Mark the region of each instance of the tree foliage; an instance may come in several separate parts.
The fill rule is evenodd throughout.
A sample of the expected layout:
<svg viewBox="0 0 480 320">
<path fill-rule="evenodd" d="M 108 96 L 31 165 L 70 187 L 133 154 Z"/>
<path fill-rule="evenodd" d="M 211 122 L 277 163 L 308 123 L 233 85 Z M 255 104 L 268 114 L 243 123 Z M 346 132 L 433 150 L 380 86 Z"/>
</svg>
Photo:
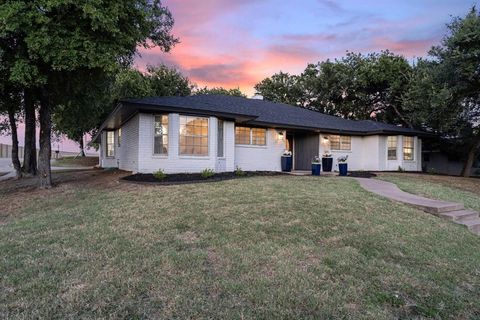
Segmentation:
<svg viewBox="0 0 480 320">
<path fill-rule="evenodd" d="M 116 74 L 105 73 L 100 70 L 81 70 L 70 78 L 65 78 L 60 91 L 56 93 L 56 101 L 57 109 L 54 115 L 53 120 L 55 130 L 80 144 L 80 149 L 83 150 L 83 136 L 88 133 L 93 134 L 103 120 L 113 109 L 119 100 L 127 98 L 138 98 L 151 96 L 180 95 L 190 95 L 192 86 L 189 80 L 176 69 L 165 65 L 148 66 L 145 74 L 133 68 L 120 68 Z"/>
<path fill-rule="evenodd" d="M 289 73 L 280 72 L 270 77 L 263 80 L 255 85 L 255 90 L 262 95 L 264 99 L 275 102 L 279 102 L 294 105 L 301 105 L 305 107 L 309 106 L 300 102 L 304 99 L 307 99 L 303 95 L 300 85 L 299 76 L 289 74 Z"/>
<path fill-rule="evenodd" d="M 373 53 L 366 55 L 351 53 L 340 59 L 330 60 L 308 65 L 301 75 L 291 75 L 281 72 L 264 80 L 255 86 L 256 90 L 268 100 L 287 103 L 350 119 L 369 119 L 373 116 L 385 121 L 396 123 L 409 124 L 403 110 L 401 97 L 407 87 L 412 68 L 404 57 L 392 53 L 387 50 L 380 53 Z"/>
<path fill-rule="evenodd" d="M 216 87 L 210 88 L 205 87 L 197 89 L 192 94 L 199 95 L 207 94 L 226 95 L 242 97 L 246 98 L 246 96 L 239 88 L 227 89 L 226 89 L 222 87 Z"/>
<path fill-rule="evenodd" d="M 464 168 L 464 175 L 468 176 L 474 160 L 480 152 L 480 16 L 478 11 L 474 6 L 465 17 L 455 17 L 448 26 L 449 31 L 442 41 L 441 45 L 432 48 L 429 53 L 430 59 L 426 60 L 420 60 L 416 67 L 407 92 L 404 96 L 404 102 L 415 121 L 443 136 L 465 148 L 467 156 Z"/>
<path fill-rule="evenodd" d="M 52 93 L 54 102 L 56 109 L 53 115 L 53 127 L 55 132 L 66 136 L 70 139 L 79 143 L 81 154 L 85 156 L 84 149 L 84 138 L 85 134 L 90 133 L 96 128 L 104 115 L 111 111 L 112 107 L 110 101 L 110 92 L 113 76 L 107 74 L 100 70 L 78 70 L 74 76 L 65 77 L 61 87 L 57 88 Z"/>
</svg>

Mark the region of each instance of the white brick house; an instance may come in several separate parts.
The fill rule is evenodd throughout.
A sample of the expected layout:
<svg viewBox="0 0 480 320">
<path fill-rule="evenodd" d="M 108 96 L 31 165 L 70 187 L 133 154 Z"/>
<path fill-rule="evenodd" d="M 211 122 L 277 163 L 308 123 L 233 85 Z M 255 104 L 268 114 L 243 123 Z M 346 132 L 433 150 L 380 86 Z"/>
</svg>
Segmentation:
<svg viewBox="0 0 480 320">
<path fill-rule="evenodd" d="M 232 171 L 237 167 L 247 171 L 281 171 L 281 156 L 286 148 L 293 152 L 293 170 L 308 170 L 312 158 L 328 152 L 333 154 L 335 171 L 337 156 L 348 155 L 349 170 L 391 171 L 400 168 L 409 171 L 421 171 L 421 131 L 370 121 L 351 121 L 288 105 L 259 100 L 217 95 L 200 95 L 185 97 L 161 97 L 122 101 L 104 122 L 94 140 L 100 142 L 100 167 L 114 167 L 131 172 L 150 173 L 161 169 L 168 173 L 200 172 L 208 168 L 217 172 Z"/>
</svg>

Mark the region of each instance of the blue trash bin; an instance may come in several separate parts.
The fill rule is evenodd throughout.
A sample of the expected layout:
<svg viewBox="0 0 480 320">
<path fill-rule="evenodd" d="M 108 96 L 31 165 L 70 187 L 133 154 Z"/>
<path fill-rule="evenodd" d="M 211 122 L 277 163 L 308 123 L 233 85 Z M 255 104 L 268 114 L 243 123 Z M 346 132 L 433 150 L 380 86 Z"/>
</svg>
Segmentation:
<svg viewBox="0 0 480 320">
<path fill-rule="evenodd" d="M 348 164 L 346 163 L 341 163 L 337 164 L 339 165 L 339 175 L 342 176 L 347 176 L 348 170 Z"/>
</svg>

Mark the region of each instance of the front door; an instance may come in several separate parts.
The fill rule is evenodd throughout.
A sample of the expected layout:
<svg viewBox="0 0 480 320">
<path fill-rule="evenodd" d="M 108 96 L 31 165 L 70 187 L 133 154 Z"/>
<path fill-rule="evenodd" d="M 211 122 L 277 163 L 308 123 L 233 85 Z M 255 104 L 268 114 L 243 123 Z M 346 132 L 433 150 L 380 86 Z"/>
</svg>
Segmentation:
<svg viewBox="0 0 480 320">
<path fill-rule="evenodd" d="M 311 170 L 311 163 L 315 156 L 319 156 L 319 134 L 317 133 L 314 134 L 310 133 L 295 133 L 294 154 L 294 170 Z"/>
</svg>

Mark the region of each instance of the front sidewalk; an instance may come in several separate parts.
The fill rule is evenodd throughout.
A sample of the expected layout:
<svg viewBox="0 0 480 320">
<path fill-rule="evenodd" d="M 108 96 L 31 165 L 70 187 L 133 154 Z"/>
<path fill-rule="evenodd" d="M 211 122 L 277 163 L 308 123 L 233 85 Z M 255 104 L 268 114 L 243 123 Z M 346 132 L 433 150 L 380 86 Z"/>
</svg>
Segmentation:
<svg viewBox="0 0 480 320">
<path fill-rule="evenodd" d="M 471 210 L 465 210 L 463 203 L 450 202 L 435 200 L 415 195 L 402 191 L 394 184 L 390 182 L 375 179 L 355 178 L 359 183 L 361 187 L 368 191 L 389 199 L 407 204 L 421 209 L 427 212 L 453 221 L 466 226 L 474 234 L 480 235 L 480 220 L 478 212 Z"/>
</svg>

